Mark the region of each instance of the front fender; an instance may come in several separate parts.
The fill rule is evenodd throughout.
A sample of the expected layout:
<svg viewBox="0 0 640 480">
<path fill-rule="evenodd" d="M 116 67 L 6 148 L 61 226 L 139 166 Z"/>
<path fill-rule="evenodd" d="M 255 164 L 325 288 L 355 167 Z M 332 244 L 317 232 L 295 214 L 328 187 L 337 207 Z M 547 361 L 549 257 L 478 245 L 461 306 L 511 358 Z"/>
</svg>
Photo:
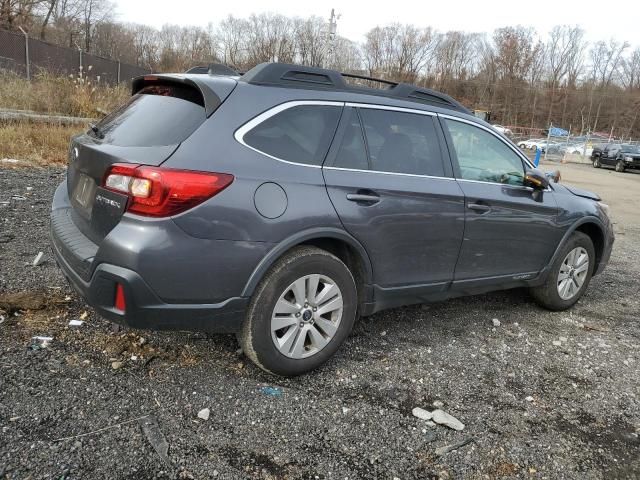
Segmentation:
<svg viewBox="0 0 640 480">
<path fill-rule="evenodd" d="M 607 228 L 602 221 L 602 220 L 595 216 L 589 215 L 579 219 L 568 228 L 555 250 L 550 260 L 537 277 L 538 283 L 543 283 L 546 279 L 553 265 L 557 259 L 563 246 L 571 235 L 582 225 L 589 223 L 595 224 L 600 230 L 606 242 L 606 234 Z"/>
<path fill-rule="evenodd" d="M 365 283 L 369 284 L 372 282 L 373 274 L 370 258 L 362 245 L 353 237 L 343 230 L 331 227 L 316 227 L 298 232 L 275 245 L 260 262 L 254 270 L 246 284 L 242 293 L 242 297 L 250 297 L 260 281 L 274 262 L 290 249 L 307 241 L 330 238 L 342 241 L 354 248 L 359 255 L 364 267 Z"/>
</svg>

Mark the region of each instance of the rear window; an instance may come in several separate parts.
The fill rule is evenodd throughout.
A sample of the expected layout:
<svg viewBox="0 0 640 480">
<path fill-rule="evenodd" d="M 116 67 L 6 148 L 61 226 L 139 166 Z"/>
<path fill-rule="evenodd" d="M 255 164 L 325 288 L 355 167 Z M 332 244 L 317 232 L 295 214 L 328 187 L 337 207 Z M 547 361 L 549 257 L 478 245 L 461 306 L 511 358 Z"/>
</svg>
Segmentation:
<svg viewBox="0 0 640 480">
<path fill-rule="evenodd" d="M 266 154 L 276 158 L 292 162 L 310 165 L 321 165 L 323 161 L 335 132 L 341 111 L 341 107 L 320 105 L 304 105 L 287 109 L 267 119 L 245 134 L 243 139 L 246 144 Z"/>
<path fill-rule="evenodd" d="M 127 103 L 106 117 L 97 125 L 104 142 L 118 146 L 138 146 L 142 147 L 163 146 L 179 144 L 191 135 L 204 121 L 206 117 L 203 99 L 200 93 L 195 89 L 188 86 L 160 84 L 147 86 L 131 97 Z"/>
</svg>

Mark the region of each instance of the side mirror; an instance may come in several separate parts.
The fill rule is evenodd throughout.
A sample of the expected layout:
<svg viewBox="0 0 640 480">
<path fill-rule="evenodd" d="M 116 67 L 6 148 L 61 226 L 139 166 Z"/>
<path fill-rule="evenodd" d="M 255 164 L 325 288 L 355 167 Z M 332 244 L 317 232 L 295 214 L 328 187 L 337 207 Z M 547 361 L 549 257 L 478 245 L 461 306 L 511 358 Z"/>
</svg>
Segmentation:
<svg viewBox="0 0 640 480">
<path fill-rule="evenodd" d="M 542 190 L 546 189 L 549 185 L 549 179 L 540 169 L 533 169 L 527 170 L 525 174 L 524 185 L 531 187 L 537 190 Z"/>
</svg>

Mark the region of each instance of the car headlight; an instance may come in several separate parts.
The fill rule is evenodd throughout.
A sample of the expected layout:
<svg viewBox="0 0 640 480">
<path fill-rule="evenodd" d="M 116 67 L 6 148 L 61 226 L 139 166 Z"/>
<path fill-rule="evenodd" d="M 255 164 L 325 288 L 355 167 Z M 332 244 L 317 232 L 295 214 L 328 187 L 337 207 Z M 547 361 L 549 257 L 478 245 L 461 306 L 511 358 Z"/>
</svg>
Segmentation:
<svg viewBox="0 0 640 480">
<path fill-rule="evenodd" d="M 597 202 L 602 209 L 606 216 L 610 218 L 611 217 L 610 212 L 610 208 L 608 204 L 601 202 Z"/>
</svg>

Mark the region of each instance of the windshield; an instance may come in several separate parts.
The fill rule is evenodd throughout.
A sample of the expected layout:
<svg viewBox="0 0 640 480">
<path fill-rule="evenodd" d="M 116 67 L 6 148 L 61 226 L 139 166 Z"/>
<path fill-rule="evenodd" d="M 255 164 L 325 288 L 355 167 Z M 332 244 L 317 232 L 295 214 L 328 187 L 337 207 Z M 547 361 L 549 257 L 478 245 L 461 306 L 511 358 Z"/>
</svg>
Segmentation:
<svg viewBox="0 0 640 480">
<path fill-rule="evenodd" d="M 640 154 L 640 146 L 630 145 L 623 145 L 622 148 L 622 152 L 626 153 L 639 154 Z"/>
</svg>

